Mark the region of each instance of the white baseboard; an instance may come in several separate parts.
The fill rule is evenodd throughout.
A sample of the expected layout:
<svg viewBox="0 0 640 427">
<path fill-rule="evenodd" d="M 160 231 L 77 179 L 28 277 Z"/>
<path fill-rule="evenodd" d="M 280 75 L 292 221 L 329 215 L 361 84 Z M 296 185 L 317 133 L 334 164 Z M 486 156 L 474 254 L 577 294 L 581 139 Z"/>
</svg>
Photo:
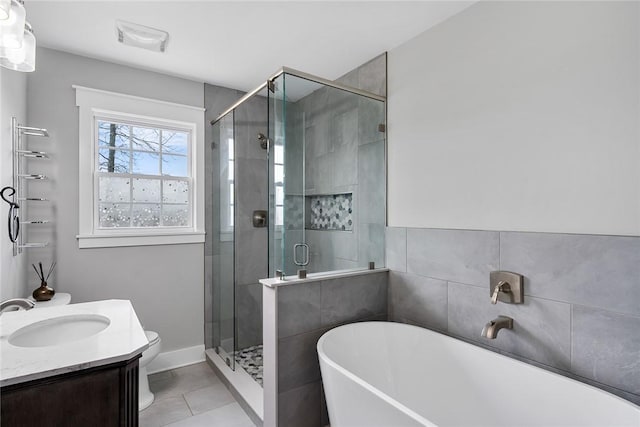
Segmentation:
<svg viewBox="0 0 640 427">
<path fill-rule="evenodd" d="M 148 374 L 156 373 L 189 365 L 205 361 L 205 345 L 196 345 L 198 346 L 189 347 L 167 352 L 160 353 L 147 367 Z"/>
</svg>

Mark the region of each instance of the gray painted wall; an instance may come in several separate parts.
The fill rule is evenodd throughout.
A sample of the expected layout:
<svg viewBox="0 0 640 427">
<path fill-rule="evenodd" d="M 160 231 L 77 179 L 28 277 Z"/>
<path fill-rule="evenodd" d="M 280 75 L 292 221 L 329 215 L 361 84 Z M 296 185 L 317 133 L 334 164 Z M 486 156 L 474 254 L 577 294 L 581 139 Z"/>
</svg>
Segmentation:
<svg viewBox="0 0 640 427">
<path fill-rule="evenodd" d="M 637 358 L 640 353 L 640 238 L 632 237 L 435 229 L 390 227 L 387 231 L 387 264 L 391 268 L 389 290 L 389 314 L 391 320 L 414 324 L 445 333 L 472 343 L 588 383 L 640 404 L 640 371 Z M 525 304 L 490 304 L 489 289 L 489 272 L 494 270 L 514 271 L 525 276 Z M 483 326 L 500 314 L 514 318 L 514 330 L 501 330 L 495 341 L 480 337 Z"/>
<path fill-rule="evenodd" d="M 27 74 L 0 68 L 0 188 L 12 185 L 12 151 L 11 118 L 16 117 L 21 124 L 27 124 L 27 107 L 26 103 L 27 89 Z M 28 289 L 26 285 L 26 269 L 27 253 L 13 257 L 13 246 L 8 237 L 6 226 L 6 217 L 9 206 L 0 199 L 0 300 L 27 296 Z M 24 203 L 20 203 L 20 217 L 23 218 L 27 214 L 28 208 Z"/>
<path fill-rule="evenodd" d="M 52 244 L 49 249 L 29 254 L 30 263 L 40 260 L 56 259 L 58 263 L 57 271 L 50 285 L 59 291 L 71 293 L 73 302 L 118 298 L 131 300 L 139 317 L 145 328 L 157 331 L 163 340 L 163 352 L 204 344 L 203 311 L 204 249 L 202 244 L 150 246 L 91 249 L 78 249 L 76 237 L 78 230 L 78 116 L 72 84 L 202 107 L 204 91 L 202 84 L 182 79 L 105 62 L 40 47 L 37 52 L 38 63 L 37 70 L 29 75 L 27 93 L 29 121 L 50 130 L 50 140 L 40 142 L 42 148 L 53 153 L 45 172 L 53 178 L 41 189 L 55 201 L 55 207 L 50 213 L 55 225 L 47 231 Z"/>
<path fill-rule="evenodd" d="M 482 1 L 389 52 L 389 225 L 417 227 L 620 235 L 640 235 L 640 21 L 640 2 L 611 1 Z"/>
</svg>

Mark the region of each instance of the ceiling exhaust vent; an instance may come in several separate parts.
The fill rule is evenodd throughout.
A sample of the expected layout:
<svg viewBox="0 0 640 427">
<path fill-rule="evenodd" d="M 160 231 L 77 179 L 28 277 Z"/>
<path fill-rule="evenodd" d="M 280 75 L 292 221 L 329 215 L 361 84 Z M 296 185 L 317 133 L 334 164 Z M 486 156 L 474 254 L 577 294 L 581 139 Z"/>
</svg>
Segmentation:
<svg viewBox="0 0 640 427">
<path fill-rule="evenodd" d="M 120 20 L 116 20 L 116 25 L 118 41 L 126 45 L 145 49 L 158 52 L 164 52 L 165 50 L 169 35 L 167 32 L 149 27 Z"/>
</svg>

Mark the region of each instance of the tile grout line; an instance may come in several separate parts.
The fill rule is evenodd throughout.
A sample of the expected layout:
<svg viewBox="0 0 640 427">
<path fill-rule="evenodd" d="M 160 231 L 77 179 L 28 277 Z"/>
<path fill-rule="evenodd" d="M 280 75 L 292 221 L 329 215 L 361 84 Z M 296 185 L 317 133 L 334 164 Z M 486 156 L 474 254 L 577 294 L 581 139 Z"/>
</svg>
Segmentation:
<svg viewBox="0 0 640 427">
<path fill-rule="evenodd" d="M 185 396 L 186 393 L 182 393 L 181 396 L 186 405 L 189 410 L 191 414 L 191 416 L 189 417 L 185 417 L 185 419 L 192 417 L 195 415 Z"/>
<path fill-rule="evenodd" d="M 569 351 L 569 357 L 570 355 L 569 364 L 569 369 L 572 373 L 573 371 L 574 366 L 573 347 L 573 324 L 574 308 L 573 304 L 570 304 L 569 328 L 569 345 L 570 343 Z"/>
<path fill-rule="evenodd" d="M 408 228 L 406 227 L 404 228 L 405 240 L 405 251 L 404 268 L 404 272 L 407 273 L 408 273 Z"/>
</svg>

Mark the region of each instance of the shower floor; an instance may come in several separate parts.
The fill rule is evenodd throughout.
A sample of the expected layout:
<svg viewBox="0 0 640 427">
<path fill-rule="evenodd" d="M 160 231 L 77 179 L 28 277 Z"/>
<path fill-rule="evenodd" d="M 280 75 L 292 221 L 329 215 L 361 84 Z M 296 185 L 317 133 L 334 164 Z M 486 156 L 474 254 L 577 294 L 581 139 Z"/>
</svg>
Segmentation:
<svg viewBox="0 0 640 427">
<path fill-rule="evenodd" d="M 235 354 L 235 361 L 261 386 L 263 386 L 263 345 L 258 345 L 239 350 Z"/>
</svg>

